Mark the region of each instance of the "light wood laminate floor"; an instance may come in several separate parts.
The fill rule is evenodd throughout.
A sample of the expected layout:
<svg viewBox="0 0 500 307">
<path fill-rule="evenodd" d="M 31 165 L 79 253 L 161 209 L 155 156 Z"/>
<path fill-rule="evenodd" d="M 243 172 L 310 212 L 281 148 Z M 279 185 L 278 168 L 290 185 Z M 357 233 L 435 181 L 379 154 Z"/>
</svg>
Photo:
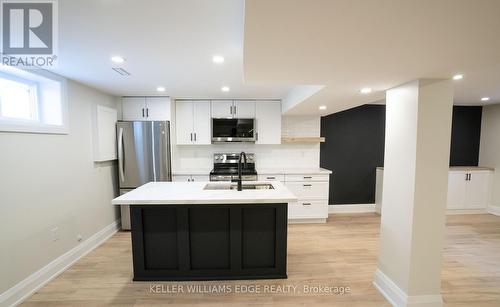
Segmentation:
<svg viewBox="0 0 500 307">
<path fill-rule="evenodd" d="M 288 256 L 288 280 L 278 280 L 152 283 L 148 282 L 132 282 L 130 232 L 119 232 L 107 241 L 37 292 L 23 305 L 28 306 L 159 306 L 163 305 L 246 306 L 391 306 L 371 284 L 377 263 L 380 217 L 374 214 L 345 214 L 330 216 L 328 223 L 312 225 L 298 224 L 289 225 Z M 500 306 L 500 217 L 489 215 L 453 215 L 447 217 L 446 238 L 444 252 L 442 291 L 446 306 Z M 342 295 L 336 294 L 311 295 L 304 293 L 305 285 L 315 285 L 333 287 L 350 287 L 351 293 Z M 233 293 L 187 293 L 188 286 L 199 285 L 206 287 L 223 284 Z M 272 289 L 263 287 L 272 285 L 297 286 L 297 293 L 270 293 Z M 149 287 L 153 284 L 159 292 L 173 290 L 167 286 L 178 285 L 183 288 L 185 293 L 153 293 Z M 260 287 L 260 293 L 241 293 L 245 286 Z"/>
</svg>

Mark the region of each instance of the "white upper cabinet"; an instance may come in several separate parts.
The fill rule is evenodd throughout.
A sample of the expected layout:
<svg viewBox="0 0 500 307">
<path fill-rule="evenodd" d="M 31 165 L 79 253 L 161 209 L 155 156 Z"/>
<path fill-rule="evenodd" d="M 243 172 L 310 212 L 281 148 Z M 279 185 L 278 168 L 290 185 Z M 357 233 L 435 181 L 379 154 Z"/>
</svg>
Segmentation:
<svg viewBox="0 0 500 307">
<path fill-rule="evenodd" d="M 211 114 L 213 118 L 232 118 L 233 116 L 233 111 L 234 109 L 232 100 L 212 100 L 211 103 Z"/>
<path fill-rule="evenodd" d="M 170 97 L 146 97 L 146 114 L 147 120 L 156 121 L 169 120 L 171 119 L 170 102 Z"/>
<path fill-rule="evenodd" d="M 210 101 L 197 101 L 193 102 L 193 106 L 194 116 L 193 114 L 194 122 L 194 126 L 193 130 L 194 134 L 194 143 L 200 145 L 206 145 L 211 144 L 211 128 L 210 105 Z"/>
<path fill-rule="evenodd" d="M 211 105 L 211 114 L 213 118 L 255 118 L 255 101 L 251 100 L 212 100 Z"/>
<path fill-rule="evenodd" d="M 123 97 L 122 100 L 122 114 L 123 120 L 129 121 L 138 120 L 146 120 L 145 117 L 146 100 L 145 97 Z"/>
<path fill-rule="evenodd" d="M 122 110 L 123 120 L 130 121 L 167 121 L 171 120 L 170 107 L 170 97 L 122 97 Z"/>
<path fill-rule="evenodd" d="M 188 145 L 193 143 L 193 127 L 194 123 L 193 108 L 193 101 L 176 101 L 176 114 L 175 119 L 176 133 L 177 145 Z"/>
<path fill-rule="evenodd" d="M 204 145 L 211 144 L 210 103 L 209 101 L 176 101 L 176 136 L 178 145 Z"/>
<path fill-rule="evenodd" d="M 256 137 L 256 144 L 281 144 L 281 114 L 282 110 L 280 101 L 257 101 L 255 104 L 255 114 L 256 124 L 255 122 L 257 132 Z"/>
<path fill-rule="evenodd" d="M 233 116 L 237 118 L 255 118 L 256 114 L 256 105 L 255 101 L 251 101 L 237 100 L 239 101 L 234 101 L 233 106 Z"/>
</svg>

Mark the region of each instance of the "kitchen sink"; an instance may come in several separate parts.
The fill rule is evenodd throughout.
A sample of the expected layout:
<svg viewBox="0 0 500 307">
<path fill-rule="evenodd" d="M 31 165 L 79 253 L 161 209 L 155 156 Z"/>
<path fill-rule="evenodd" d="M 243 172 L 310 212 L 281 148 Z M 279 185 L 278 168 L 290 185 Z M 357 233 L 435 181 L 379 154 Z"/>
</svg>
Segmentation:
<svg viewBox="0 0 500 307">
<path fill-rule="evenodd" d="M 204 190 L 237 190 L 237 185 L 236 183 L 218 184 L 209 183 L 205 185 Z M 242 189 L 245 190 L 265 190 L 274 189 L 274 188 L 272 184 L 264 183 L 243 183 L 242 185 Z"/>
</svg>

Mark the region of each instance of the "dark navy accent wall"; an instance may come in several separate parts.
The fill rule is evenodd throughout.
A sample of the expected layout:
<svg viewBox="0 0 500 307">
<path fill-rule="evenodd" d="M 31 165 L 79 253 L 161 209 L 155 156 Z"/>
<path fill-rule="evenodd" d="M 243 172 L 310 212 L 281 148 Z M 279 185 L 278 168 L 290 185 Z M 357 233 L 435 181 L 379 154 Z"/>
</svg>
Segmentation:
<svg viewBox="0 0 500 307">
<path fill-rule="evenodd" d="M 364 105 L 358 107 L 326 116 L 321 118 L 321 135 L 326 138 L 326 142 L 321 144 L 320 153 L 320 166 L 334 171 L 331 178 L 329 192 L 330 204 L 361 204 L 374 203 L 376 166 L 383 166 L 384 158 L 385 134 L 385 105 Z M 455 106 L 453 112 L 452 137 L 450 153 L 450 166 L 478 166 L 482 107 L 470 106 Z"/>
</svg>

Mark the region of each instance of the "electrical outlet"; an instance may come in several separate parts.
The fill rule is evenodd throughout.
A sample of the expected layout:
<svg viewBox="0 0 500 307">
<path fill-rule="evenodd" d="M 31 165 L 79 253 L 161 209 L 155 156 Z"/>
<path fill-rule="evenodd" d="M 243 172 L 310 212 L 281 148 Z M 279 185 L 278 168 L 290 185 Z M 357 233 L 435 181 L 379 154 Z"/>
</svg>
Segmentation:
<svg viewBox="0 0 500 307">
<path fill-rule="evenodd" d="M 57 226 L 51 229 L 51 233 L 52 241 L 54 241 L 54 242 L 59 240 L 59 230 Z"/>
</svg>

